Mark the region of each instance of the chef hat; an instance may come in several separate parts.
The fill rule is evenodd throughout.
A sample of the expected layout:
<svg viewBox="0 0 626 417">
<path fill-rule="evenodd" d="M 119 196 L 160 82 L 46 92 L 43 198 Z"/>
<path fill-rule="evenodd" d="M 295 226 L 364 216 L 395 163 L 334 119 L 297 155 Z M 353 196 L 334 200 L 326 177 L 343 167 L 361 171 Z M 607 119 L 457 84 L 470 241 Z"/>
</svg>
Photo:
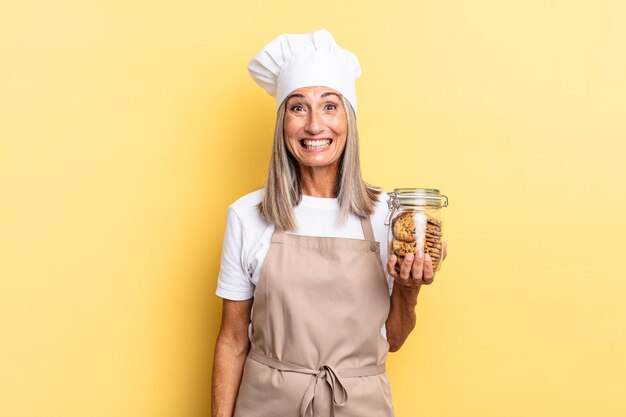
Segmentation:
<svg viewBox="0 0 626 417">
<path fill-rule="evenodd" d="M 248 65 L 249 72 L 254 81 L 276 99 L 277 109 L 290 93 L 298 88 L 310 86 L 323 86 L 332 88 L 341 93 L 357 112 L 355 81 L 362 74 L 358 59 L 352 52 L 339 47 L 332 36 L 327 30 L 322 29 L 308 34 L 284 34 L 277 37 L 268 44 L 252 59 Z"/>
</svg>

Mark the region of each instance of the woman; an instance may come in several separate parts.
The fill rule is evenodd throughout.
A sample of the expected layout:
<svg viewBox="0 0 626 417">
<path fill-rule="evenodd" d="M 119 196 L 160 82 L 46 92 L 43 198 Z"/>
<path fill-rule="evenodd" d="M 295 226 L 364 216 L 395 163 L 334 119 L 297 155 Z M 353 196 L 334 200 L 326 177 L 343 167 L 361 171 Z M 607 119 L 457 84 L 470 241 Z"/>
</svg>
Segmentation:
<svg viewBox="0 0 626 417">
<path fill-rule="evenodd" d="M 335 416 L 393 416 L 390 388 L 384 365 L 387 353 L 399 349 L 415 325 L 415 307 L 420 286 L 433 283 L 434 273 L 429 255 L 406 256 L 398 274 L 394 268 L 397 258 L 386 256 L 386 194 L 362 181 L 359 165 L 355 83 L 360 74 L 358 58 L 340 47 L 326 30 L 303 35 L 282 35 L 270 42 L 248 65 L 254 80 L 277 99 L 277 117 L 272 159 L 265 187 L 241 198 L 229 207 L 217 294 L 223 298 L 223 316 L 215 351 L 212 392 L 213 416 L 258 417 Z M 382 265 L 387 264 L 388 279 Z"/>
</svg>

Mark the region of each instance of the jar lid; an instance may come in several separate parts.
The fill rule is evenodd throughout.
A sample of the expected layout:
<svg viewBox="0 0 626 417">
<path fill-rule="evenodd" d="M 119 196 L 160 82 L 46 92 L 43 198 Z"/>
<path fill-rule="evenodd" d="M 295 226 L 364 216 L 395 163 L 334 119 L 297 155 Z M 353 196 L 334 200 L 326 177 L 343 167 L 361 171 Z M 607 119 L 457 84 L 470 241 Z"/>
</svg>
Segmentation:
<svg viewBox="0 0 626 417">
<path fill-rule="evenodd" d="M 426 206 L 440 208 L 448 206 L 448 200 L 447 196 L 440 194 L 439 189 L 429 188 L 396 188 L 392 194 L 391 192 L 391 198 L 397 198 L 399 206 Z"/>
</svg>

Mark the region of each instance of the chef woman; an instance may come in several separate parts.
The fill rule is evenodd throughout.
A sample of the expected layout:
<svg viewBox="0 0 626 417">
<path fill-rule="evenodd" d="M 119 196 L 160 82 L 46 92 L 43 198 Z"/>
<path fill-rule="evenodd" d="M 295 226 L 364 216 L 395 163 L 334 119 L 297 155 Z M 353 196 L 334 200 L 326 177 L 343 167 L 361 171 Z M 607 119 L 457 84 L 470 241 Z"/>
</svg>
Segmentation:
<svg viewBox="0 0 626 417">
<path fill-rule="evenodd" d="M 329 31 L 320 30 L 307 34 L 285 34 L 271 41 L 249 62 L 248 69 L 256 83 L 276 98 L 277 114 L 273 148 L 268 176 L 264 188 L 239 198 L 228 209 L 217 295 L 223 298 L 222 322 L 215 348 L 212 393 L 213 416 L 228 417 L 382 417 L 393 416 L 391 393 L 385 366 L 387 352 L 399 349 L 415 325 L 415 308 L 420 287 L 433 283 L 434 273 L 429 254 L 406 255 L 398 274 L 395 270 L 396 256 L 387 257 L 386 194 L 365 182 L 361 177 L 356 119 L 357 105 L 355 83 L 361 72 L 357 56 L 338 46 Z M 241 112 L 250 111 L 242 103 Z"/>
</svg>

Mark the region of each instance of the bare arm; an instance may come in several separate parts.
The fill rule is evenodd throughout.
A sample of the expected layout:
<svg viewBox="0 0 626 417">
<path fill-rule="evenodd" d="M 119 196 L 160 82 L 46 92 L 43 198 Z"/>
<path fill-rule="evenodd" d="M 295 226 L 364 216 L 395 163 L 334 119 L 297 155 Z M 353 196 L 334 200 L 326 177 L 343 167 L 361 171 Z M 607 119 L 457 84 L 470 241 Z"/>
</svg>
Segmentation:
<svg viewBox="0 0 626 417">
<path fill-rule="evenodd" d="M 389 315 L 386 322 L 387 339 L 389 343 L 389 350 L 392 352 L 398 351 L 403 344 L 410 333 L 415 328 L 416 318 L 415 307 L 417 303 L 417 297 L 419 293 L 420 285 L 413 288 L 404 289 L 401 285 L 394 281 L 394 284 L 391 296 L 391 302 Z"/>
<path fill-rule="evenodd" d="M 250 322 L 250 315 L 253 299 L 242 301 L 233 301 L 224 299 L 222 309 L 222 322 L 215 346 L 212 383 L 212 417 L 232 417 L 245 362 L 250 346 L 248 335 L 248 326 Z"/>
<path fill-rule="evenodd" d="M 389 273 L 394 279 L 389 315 L 386 323 L 387 339 L 389 343 L 389 351 L 394 352 L 400 349 L 415 326 L 416 320 L 415 309 L 420 288 L 423 284 L 428 285 L 432 283 L 435 275 L 432 265 L 430 256 L 426 254 L 424 259 L 419 252 L 414 260 L 412 254 L 407 254 L 401 266 L 399 275 L 394 269 L 398 258 L 394 255 L 390 256 L 387 267 Z M 447 255 L 447 245 L 444 241 L 442 263 Z"/>
</svg>

